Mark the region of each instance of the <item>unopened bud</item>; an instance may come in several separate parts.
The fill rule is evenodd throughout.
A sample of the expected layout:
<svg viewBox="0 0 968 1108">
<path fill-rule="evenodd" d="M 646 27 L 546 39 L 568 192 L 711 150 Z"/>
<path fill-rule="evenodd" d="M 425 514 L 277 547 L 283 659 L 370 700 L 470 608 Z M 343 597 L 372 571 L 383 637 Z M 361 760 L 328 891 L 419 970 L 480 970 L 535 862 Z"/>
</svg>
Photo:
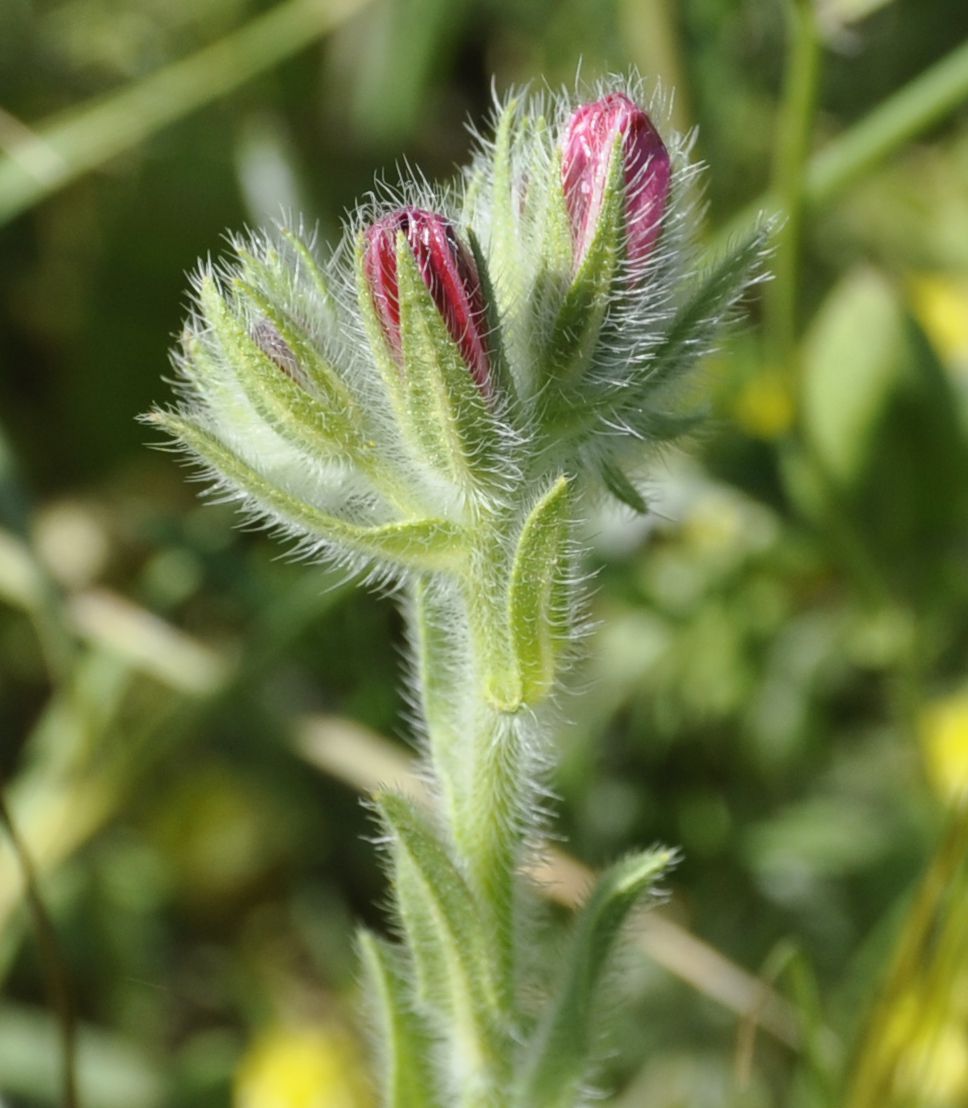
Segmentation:
<svg viewBox="0 0 968 1108">
<path fill-rule="evenodd" d="M 576 269 L 580 266 L 595 235 L 604 200 L 613 152 L 618 144 L 625 188 L 625 225 L 627 240 L 627 260 L 633 267 L 641 265 L 649 256 L 659 234 L 669 192 L 670 162 L 668 152 L 647 114 L 624 93 L 611 93 L 596 102 L 579 107 L 572 115 L 566 134 L 562 172 L 563 189 L 571 223 Z"/>
<path fill-rule="evenodd" d="M 486 305 L 478 273 L 472 256 L 460 240 L 452 223 L 443 216 L 418 208 L 406 207 L 390 213 L 372 224 L 365 235 L 364 272 L 376 313 L 390 347 L 398 356 L 403 356 L 400 329 L 400 304 L 397 271 L 397 240 L 400 233 L 404 235 L 426 286 L 454 341 L 458 346 L 474 380 L 487 397 L 491 392 L 491 372 L 487 333 Z"/>
</svg>

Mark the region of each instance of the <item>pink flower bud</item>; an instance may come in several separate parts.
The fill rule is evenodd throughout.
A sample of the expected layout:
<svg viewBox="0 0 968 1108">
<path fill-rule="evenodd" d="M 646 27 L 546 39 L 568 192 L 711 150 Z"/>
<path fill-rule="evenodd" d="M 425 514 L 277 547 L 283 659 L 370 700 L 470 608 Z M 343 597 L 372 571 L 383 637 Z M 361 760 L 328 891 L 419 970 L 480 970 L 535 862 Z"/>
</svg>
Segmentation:
<svg viewBox="0 0 968 1108">
<path fill-rule="evenodd" d="M 594 237 L 604 198 L 612 152 L 619 135 L 626 193 L 627 259 L 634 266 L 639 266 L 647 259 L 659 234 L 669 191 L 670 161 L 665 146 L 646 113 L 623 93 L 610 93 L 594 103 L 583 105 L 573 113 L 567 130 L 562 171 L 563 189 L 572 227 L 575 267 L 580 266 Z"/>
<path fill-rule="evenodd" d="M 425 283 L 453 339 L 458 346 L 477 384 L 487 397 L 491 394 L 490 354 L 487 337 L 486 307 L 478 273 L 472 256 L 460 240 L 452 223 L 438 214 L 412 207 L 405 207 L 384 216 L 368 228 L 365 237 L 364 272 L 377 316 L 390 346 L 398 356 L 402 355 L 397 268 L 397 236 L 403 231 Z"/>
</svg>

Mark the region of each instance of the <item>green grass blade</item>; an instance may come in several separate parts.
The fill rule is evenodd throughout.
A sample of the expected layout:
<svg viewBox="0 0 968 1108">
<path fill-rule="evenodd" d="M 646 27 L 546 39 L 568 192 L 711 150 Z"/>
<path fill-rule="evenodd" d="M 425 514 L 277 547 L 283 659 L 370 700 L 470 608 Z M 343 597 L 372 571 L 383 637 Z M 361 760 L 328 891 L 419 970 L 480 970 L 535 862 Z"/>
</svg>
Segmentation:
<svg viewBox="0 0 968 1108">
<path fill-rule="evenodd" d="M 232 90 L 306 46 L 356 13 L 366 0 L 285 0 L 219 41 L 127 87 L 37 127 L 29 145 L 47 150 L 48 156 L 40 163 L 35 157 L 32 170 L 14 154 L 0 162 L 0 226 L 83 175 L 148 138 L 161 129 Z"/>
</svg>

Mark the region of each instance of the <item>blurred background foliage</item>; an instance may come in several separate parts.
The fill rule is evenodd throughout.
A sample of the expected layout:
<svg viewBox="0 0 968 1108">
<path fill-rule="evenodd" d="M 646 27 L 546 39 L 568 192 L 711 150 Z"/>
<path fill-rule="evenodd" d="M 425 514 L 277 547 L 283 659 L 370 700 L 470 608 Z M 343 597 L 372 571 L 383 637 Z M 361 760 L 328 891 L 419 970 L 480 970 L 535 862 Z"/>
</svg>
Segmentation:
<svg viewBox="0 0 968 1108">
<path fill-rule="evenodd" d="M 443 178 L 462 160 L 496 90 L 530 80 L 556 85 L 633 65 L 675 87 L 677 124 L 699 127 L 698 152 L 708 164 L 706 242 L 720 244 L 760 205 L 786 212 L 773 281 L 703 379 L 712 417 L 691 445 L 656 460 L 652 517 L 604 516 L 593 524 L 597 632 L 563 738 L 556 786 L 568 851 L 592 867 L 653 839 L 683 845 L 669 904 L 641 925 L 620 976 L 625 1018 L 603 1083 L 626 1108 L 951 1108 L 968 1103 L 968 479 L 968 7 L 960 0 L 289 0 L 1 0 L 0 27 L 0 762 L 8 808 L 37 872 L 78 1009 L 80 1097 L 85 1108 L 362 1108 L 371 1104 L 353 969 L 352 920 L 379 925 L 382 888 L 357 790 L 397 774 L 405 754 L 399 624 L 391 604 L 285 559 L 265 536 L 239 532 L 227 508 L 200 505 L 171 457 L 148 450 L 136 415 L 167 396 L 165 355 L 185 305 L 186 271 L 231 229 L 302 210 L 329 242 L 354 198 L 406 159 Z M 45 983 L 60 959 L 36 937 L 9 837 L 0 842 L 0 1102 L 7 1108 L 62 1104 L 57 1023 Z"/>
</svg>

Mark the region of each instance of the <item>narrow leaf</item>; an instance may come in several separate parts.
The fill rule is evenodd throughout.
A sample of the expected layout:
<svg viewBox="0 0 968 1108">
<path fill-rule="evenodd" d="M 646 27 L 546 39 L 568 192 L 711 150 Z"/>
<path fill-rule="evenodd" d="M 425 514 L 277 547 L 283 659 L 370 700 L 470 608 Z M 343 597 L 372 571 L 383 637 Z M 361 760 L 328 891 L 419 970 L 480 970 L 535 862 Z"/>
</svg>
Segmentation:
<svg viewBox="0 0 968 1108">
<path fill-rule="evenodd" d="M 773 223 L 767 221 L 760 224 L 746 240 L 706 270 L 693 293 L 678 310 L 661 342 L 641 369 L 641 387 L 629 389 L 626 396 L 633 405 L 640 401 L 642 392 L 653 392 L 711 350 L 714 337 L 754 281 L 759 277 L 764 258 L 768 252 Z"/>
<path fill-rule="evenodd" d="M 430 519 L 393 523 L 372 527 L 361 526 L 324 512 L 293 496 L 252 468 L 208 430 L 182 415 L 157 411 L 150 414 L 149 421 L 160 427 L 184 444 L 205 463 L 269 512 L 301 530 L 337 545 L 352 553 L 377 560 L 390 562 L 400 567 L 425 570 L 453 568 L 463 552 L 460 529 L 444 520 Z"/>
<path fill-rule="evenodd" d="M 520 101 L 516 98 L 508 101 L 500 113 L 495 132 L 493 158 L 491 169 L 491 254 L 498 262 L 499 291 L 504 298 L 504 307 L 507 312 L 515 307 L 519 295 L 518 280 L 520 272 L 519 257 L 521 246 L 520 230 L 518 224 L 518 208 L 515 190 L 513 157 L 514 137 L 519 130 Z"/>
<path fill-rule="evenodd" d="M 642 495 L 618 464 L 609 458 L 604 458 L 601 463 L 601 473 L 603 481 L 611 493 L 621 502 L 639 514 L 647 514 L 648 506 Z"/>
<path fill-rule="evenodd" d="M 327 303 L 332 299 L 328 279 L 318 262 L 311 248 L 301 237 L 288 227 L 283 227 L 281 233 L 298 257 L 304 270 L 308 273 L 314 285 L 322 303 Z"/>
<path fill-rule="evenodd" d="M 674 853 L 661 848 L 633 855 L 615 864 L 603 874 L 578 918 L 568 956 L 559 963 L 562 984 L 537 1029 L 524 1068 L 524 1075 L 515 1103 L 522 1108 L 572 1108 L 589 1068 L 589 1052 L 595 1020 L 595 1003 L 605 971 L 629 914 L 675 861 Z"/>
<path fill-rule="evenodd" d="M 568 479 L 562 475 L 536 504 L 523 527 L 512 567 L 509 594 L 509 624 L 520 677 L 523 704 L 537 704 L 548 694 L 554 681 L 557 659 L 562 639 L 561 628 L 555 624 L 566 614 L 556 610 L 565 569 L 569 523 Z"/>
<path fill-rule="evenodd" d="M 358 946 L 368 981 L 373 1014 L 377 1024 L 375 1037 L 382 1063 L 382 1102 L 385 1108 L 444 1108 L 436 1087 L 431 1063 L 434 1043 L 421 1015 L 415 1010 L 406 975 L 405 952 L 365 930 L 358 934 Z"/>
<path fill-rule="evenodd" d="M 479 278 L 486 308 L 486 321 L 491 357 L 492 381 L 495 393 L 505 402 L 513 402 L 515 398 L 515 388 L 504 346 L 497 298 L 491 279 L 488 263 L 476 235 L 472 229 L 467 228 L 467 239 Z"/>
<path fill-rule="evenodd" d="M 484 952 L 479 909 L 463 877 L 425 814 L 410 799 L 386 792 L 376 798 L 376 804 L 390 834 L 394 871 L 394 886 L 400 916 L 415 963 L 420 996 L 437 1017 L 454 1044 L 454 1070 L 475 1083 L 492 1069 L 499 1054 L 494 1014 L 494 993 Z"/>
</svg>

